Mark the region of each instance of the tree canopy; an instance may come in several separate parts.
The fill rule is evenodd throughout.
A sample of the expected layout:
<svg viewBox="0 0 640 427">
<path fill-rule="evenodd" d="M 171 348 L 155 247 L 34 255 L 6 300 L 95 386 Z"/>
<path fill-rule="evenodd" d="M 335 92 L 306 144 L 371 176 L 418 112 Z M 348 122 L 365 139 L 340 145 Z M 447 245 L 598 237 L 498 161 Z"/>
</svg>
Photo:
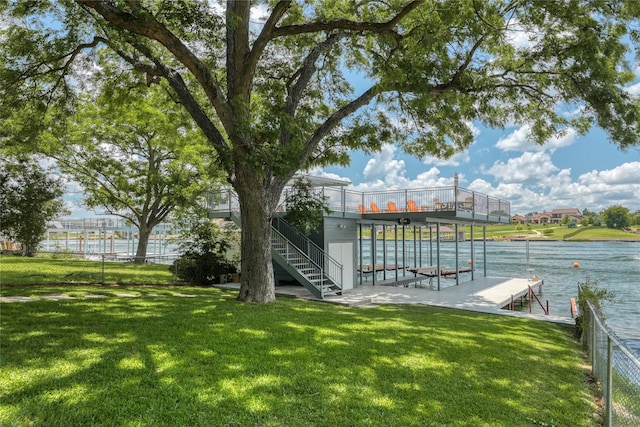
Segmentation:
<svg viewBox="0 0 640 427">
<path fill-rule="evenodd" d="M 150 234 L 155 226 L 164 221 L 177 209 L 193 204 L 212 188 L 216 171 L 215 164 L 216 156 L 189 115 L 169 98 L 163 88 L 156 84 L 151 90 L 134 85 L 125 90 L 109 88 L 99 96 L 86 96 L 79 101 L 77 110 L 62 127 L 64 131 L 43 139 L 38 149 L 56 160 L 62 172 L 72 177 L 84 190 L 84 204 L 90 208 L 100 207 L 110 214 L 124 218 L 139 229 L 139 237 L 135 257 L 136 262 L 144 262 Z"/>
<path fill-rule="evenodd" d="M 22 256 L 35 256 L 39 243 L 43 240 L 47 227 L 47 223 L 64 213 L 64 204 L 62 200 L 63 190 L 63 185 L 59 179 L 51 175 L 36 162 L 32 160 L 16 159 L 5 159 L 0 162 L 0 234 L 21 243 Z"/>
<path fill-rule="evenodd" d="M 296 171 L 315 165 L 348 164 L 350 150 L 377 151 L 384 142 L 398 142 L 406 151 L 419 157 L 429 154 L 445 157 L 468 147 L 473 140 L 473 123 L 499 128 L 515 123 L 528 123 L 532 139 L 540 143 L 570 128 L 583 133 L 593 126 L 602 127 L 617 146 L 624 148 L 640 143 L 638 102 L 624 88 L 635 79 L 629 61 L 629 46 L 635 46 L 640 5 L 637 1 L 521 0 L 392 0 L 387 2 L 281 1 L 269 2 L 229 1 L 225 4 L 184 0 L 65 0 L 34 2 L 4 2 L 0 66 L 0 117 L 12 125 L 5 130 L 16 143 L 27 144 L 30 135 L 21 124 L 25 117 L 51 123 L 43 114 L 54 104 L 58 111 L 72 110 L 84 76 L 101 63 L 96 49 L 107 48 L 120 57 L 122 74 L 141 73 L 150 84 L 163 79 L 206 136 L 239 197 L 243 231 L 241 300 L 266 302 L 275 298 L 270 253 L 270 221 L 285 185 Z"/>
<path fill-rule="evenodd" d="M 608 228 L 621 229 L 628 227 L 631 223 L 631 217 L 629 209 L 625 207 L 619 205 L 615 205 L 608 208 L 604 210 L 601 214 L 602 221 L 606 224 Z"/>
</svg>

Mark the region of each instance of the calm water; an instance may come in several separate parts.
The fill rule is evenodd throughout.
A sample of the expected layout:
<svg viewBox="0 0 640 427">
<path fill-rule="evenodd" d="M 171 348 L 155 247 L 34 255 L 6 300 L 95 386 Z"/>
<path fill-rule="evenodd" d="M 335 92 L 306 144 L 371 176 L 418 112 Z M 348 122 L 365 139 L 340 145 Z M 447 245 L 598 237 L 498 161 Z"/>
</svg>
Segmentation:
<svg viewBox="0 0 640 427">
<path fill-rule="evenodd" d="M 39 248 L 44 251 L 61 251 L 68 250 L 74 252 L 82 252 L 90 259 L 94 256 L 101 254 L 116 254 L 123 257 L 134 255 L 137 248 L 137 239 L 105 239 L 101 238 L 91 239 L 81 244 L 77 239 L 71 239 L 67 240 L 63 238 L 61 239 L 48 239 L 41 242 Z M 159 238 L 152 236 L 149 241 L 147 249 L 147 257 L 152 258 L 156 257 L 159 259 L 165 257 L 171 261 L 177 257 L 178 247 L 176 243 L 163 238 Z"/>
<path fill-rule="evenodd" d="M 636 353 L 640 354 L 640 242 L 553 242 L 516 242 L 487 242 L 487 275 L 494 277 L 529 277 L 536 275 L 544 280 L 542 300 L 549 300 L 550 313 L 570 317 L 570 297 L 577 297 L 579 282 L 596 281 L 599 288 L 605 288 L 616 293 L 615 301 L 603 303 L 607 323 L 618 335 L 629 343 Z M 419 242 L 414 252 L 414 241 L 406 241 L 407 254 L 405 264 L 414 265 L 414 259 L 422 259 L 422 265 L 430 265 L 431 255 L 435 264 L 435 242 L 433 242 L 433 256 L 429 250 L 430 242 L 424 241 L 420 252 Z M 455 267 L 455 242 L 441 242 L 441 266 Z M 482 242 L 475 242 L 474 246 L 476 275 L 483 275 L 484 262 Z M 459 242 L 459 265 L 466 266 L 471 256 L 471 242 Z M 394 263 L 395 248 L 392 242 L 387 242 L 387 263 Z M 370 242 L 365 240 L 362 245 L 365 264 L 370 258 Z M 377 241 L 377 262 L 382 263 L 382 242 Z M 461 275 L 461 281 L 470 280 L 470 275 Z M 400 264 L 402 260 L 400 244 L 398 249 Z M 572 267 L 575 262 L 579 263 L 579 268 Z M 445 285 L 454 281 L 444 280 Z"/>
</svg>

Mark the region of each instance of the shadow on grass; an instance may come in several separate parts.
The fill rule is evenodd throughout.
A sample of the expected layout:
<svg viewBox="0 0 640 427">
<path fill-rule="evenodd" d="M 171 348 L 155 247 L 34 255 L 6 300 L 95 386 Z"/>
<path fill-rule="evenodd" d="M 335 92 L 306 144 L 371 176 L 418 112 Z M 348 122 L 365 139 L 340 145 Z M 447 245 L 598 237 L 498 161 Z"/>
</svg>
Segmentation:
<svg viewBox="0 0 640 427">
<path fill-rule="evenodd" d="M 214 296 L 183 299 L 175 296 L 3 304 L 2 310 L 2 348 L 0 424 L 69 425 L 259 425 L 282 426 L 315 425 L 376 425 L 397 426 L 420 425 L 534 425 L 538 423 L 578 426 L 591 425 L 594 410 L 577 346 L 565 331 L 546 323 L 425 307 L 389 306 L 373 309 L 356 309 L 284 299 L 269 305 L 240 304 L 231 297 Z"/>
</svg>

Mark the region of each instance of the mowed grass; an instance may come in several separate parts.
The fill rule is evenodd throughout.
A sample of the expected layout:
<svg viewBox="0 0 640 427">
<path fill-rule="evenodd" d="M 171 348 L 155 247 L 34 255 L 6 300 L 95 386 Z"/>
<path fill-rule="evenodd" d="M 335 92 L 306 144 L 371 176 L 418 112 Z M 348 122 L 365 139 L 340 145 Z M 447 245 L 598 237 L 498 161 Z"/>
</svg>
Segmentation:
<svg viewBox="0 0 640 427">
<path fill-rule="evenodd" d="M 93 261 L 81 259 L 55 259 L 48 257 L 24 257 L 8 255 L 0 255 L 0 284 L 44 284 L 67 283 L 109 283 L 142 284 L 167 284 L 175 282 L 175 278 L 169 269 L 170 265 L 156 264 L 136 264 L 124 262 L 111 262 Z"/>
<path fill-rule="evenodd" d="M 181 287 L 165 287 L 162 297 L 146 288 L 122 287 L 118 291 L 139 297 L 80 298 L 62 301 L 38 300 L 24 303 L 2 303 L 1 312 L 0 426 L 126 425 L 131 426 L 451 426 L 595 426 L 596 410 L 583 355 L 568 331 L 550 323 L 422 306 L 383 306 L 375 308 L 353 308 L 284 298 L 266 306 L 236 302 L 234 292 L 200 288 L 197 297 L 176 296 L 191 292 Z M 106 287 L 74 287 L 76 295 L 109 293 Z M 38 287 L 39 291 L 61 292 L 59 288 Z"/>
</svg>

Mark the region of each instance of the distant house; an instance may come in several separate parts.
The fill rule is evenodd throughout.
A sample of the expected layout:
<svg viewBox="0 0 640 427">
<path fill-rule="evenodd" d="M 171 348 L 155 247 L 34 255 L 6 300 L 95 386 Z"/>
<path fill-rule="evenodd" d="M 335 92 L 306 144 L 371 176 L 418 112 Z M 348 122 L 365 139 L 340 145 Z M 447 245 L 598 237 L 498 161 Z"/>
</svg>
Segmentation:
<svg viewBox="0 0 640 427">
<path fill-rule="evenodd" d="M 569 217 L 569 219 L 574 219 L 579 222 L 583 217 L 580 210 L 577 208 L 566 208 L 564 209 L 556 209 L 552 210 L 551 215 L 551 223 L 556 224 L 561 223 L 564 217 Z"/>
<path fill-rule="evenodd" d="M 531 219 L 531 223 L 534 224 L 546 224 L 551 223 L 551 217 L 552 219 L 551 213 L 545 212 L 542 213 L 533 215 Z"/>
<path fill-rule="evenodd" d="M 565 216 L 570 218 L 568 219 L 574 219 L 579 222 L 583 217 L 583 216 L 578 208 L 566 208 L 562 209 L 555 209 L 550 212 L 545 212 L 532 215 L 528 221 L 532 224 L 560 224 Z M 514 219 L 520 216 L 515 216 Z M 520 223 L 524 223 L 519 221 L 518 221 Z"/>
<path fill-rule="evenodd" d="M 525 224 L 528 222 L 527 218 L 521 215 L 515 215 L 511 217 L 511 223 L 514 224 Z"/>
</svg>

